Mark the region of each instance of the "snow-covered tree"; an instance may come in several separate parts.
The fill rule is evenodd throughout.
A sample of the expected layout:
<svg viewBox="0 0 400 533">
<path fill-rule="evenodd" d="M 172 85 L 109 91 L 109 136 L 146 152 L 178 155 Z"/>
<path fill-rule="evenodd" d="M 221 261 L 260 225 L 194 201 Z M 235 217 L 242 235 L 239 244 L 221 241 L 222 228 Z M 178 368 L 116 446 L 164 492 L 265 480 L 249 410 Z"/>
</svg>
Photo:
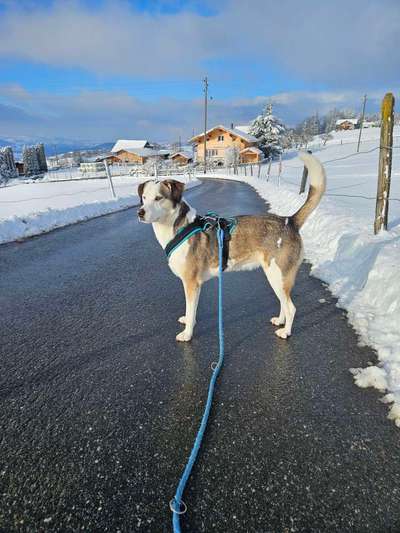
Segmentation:
<svg viewBox="0 0 400 533">
<path fill-rule="evenodd" d="M 225 149 L 225 155 L 224 153 L 225 162 L 225 166 L 233 166 L 237 165 L 240 161 L 240 157 L 239 150 L 236 146 L 232 146 Z"/>
<path fill-rule="evenodd" d="M 43 172 L 47 172 L 48 170 L 46 157 L 43 143 L 40 143 L 34 146 L 37 156 L 39 166 L 39 170 Z"/>
<path fill-rule="evenodd" d="M 18 177 L 18 172 L 15 164 L 13 152 L 11 147 L 5 147 L 0 149 L 0 182 L 5 182 L 11 179 Z"/>
<path fill-rule="evenodd" d="M 290 145 L 290 135 L 285 125 L 276 117 L 272 113 L 272 105 L 270 102 L 265 108 L 262 114 L 255 119 L 251 125 L 250 133 L 260 140 L 260 147 L 267 157 L 273 157 L 279 155 L 284 149 Z"/>
<path fill-rule="evenodd" d="M 323 140 L 323 145 L 325 146 L 328 140 L 332 140 L 333 138 L 332 134 L 328 133 L 323 133 L 321 136 L 322 142 Z"/>
<path fill-rule="evenodd" d="M 40 174 L 40 169 L 37 152 L 34 146 L 27 147 L 25 146 L 22 153 L 23 158 L 24 172 L 26 176 L 35 176 Z"/>
</svg>

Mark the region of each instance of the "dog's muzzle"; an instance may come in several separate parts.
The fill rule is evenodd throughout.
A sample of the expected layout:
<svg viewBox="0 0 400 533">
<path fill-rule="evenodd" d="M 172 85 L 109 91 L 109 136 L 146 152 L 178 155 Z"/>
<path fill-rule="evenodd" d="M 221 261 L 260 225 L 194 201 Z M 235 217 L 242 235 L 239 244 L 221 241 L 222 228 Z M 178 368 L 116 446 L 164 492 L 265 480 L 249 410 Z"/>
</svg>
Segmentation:
<svg viewBox="0 0 400 533">
<path fill-rule="evenodd" d="M 145 212 L 144 208 L 140 208 L 137 212 L 137 215 L 140 221 L 144 221 L 145 213 Z"/>
</svg>

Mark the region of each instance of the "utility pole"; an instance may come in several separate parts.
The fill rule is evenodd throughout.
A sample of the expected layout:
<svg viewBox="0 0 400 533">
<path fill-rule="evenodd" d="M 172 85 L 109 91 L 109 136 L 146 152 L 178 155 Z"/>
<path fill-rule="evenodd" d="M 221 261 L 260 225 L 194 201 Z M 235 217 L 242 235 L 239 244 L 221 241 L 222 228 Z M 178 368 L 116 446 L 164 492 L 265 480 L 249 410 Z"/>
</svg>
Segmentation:
<svg viewBox="0 0 400 533">
<path fill-rule="evenodd" d="M 361 119 L 360 124 L 360 128 L 358 141 L 357 152 L 358 153 L 360 148 L 361 138 L 364 120 L 367 95 L 365 94 L 363 98 L 363 105 Z"/>
<path fill-rule="evenodd" d="M 203 79 L 204 85 L 204 174 L 206 174 L 207 160 L 206 136 L 207 128 L 207 116 L 208 94 L 208 80 L 207 76 Z"/>
</svg>

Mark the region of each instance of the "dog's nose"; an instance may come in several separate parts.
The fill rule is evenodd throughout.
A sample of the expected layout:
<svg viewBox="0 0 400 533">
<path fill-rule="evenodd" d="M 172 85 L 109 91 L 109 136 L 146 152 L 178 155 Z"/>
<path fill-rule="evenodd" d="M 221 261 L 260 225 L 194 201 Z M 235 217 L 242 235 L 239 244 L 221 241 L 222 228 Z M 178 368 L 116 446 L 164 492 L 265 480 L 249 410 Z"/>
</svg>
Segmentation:
<svg viewBox="0 0 400 533">
<path fill-rule="evenodd" d="M 140 219 L 144 219 L 145 213 L 145 212 L 144 208 L 140 208 L 137 213 L 139 218 Z"/>
</svg>

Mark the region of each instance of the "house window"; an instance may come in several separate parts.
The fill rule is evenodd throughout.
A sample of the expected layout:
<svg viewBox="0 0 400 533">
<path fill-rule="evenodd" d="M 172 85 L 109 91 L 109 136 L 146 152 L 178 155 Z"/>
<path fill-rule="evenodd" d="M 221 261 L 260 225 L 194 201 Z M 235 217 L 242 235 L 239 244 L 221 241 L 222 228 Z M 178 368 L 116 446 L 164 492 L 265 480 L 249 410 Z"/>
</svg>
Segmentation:
<svg viewBox="0 0 400 533">
<path fill-rule="evenodd" d="M 224 141 L 224 135 L 219 135 L 218 137 L 218 141 Z"/>
<path fill-rule="evenodd" d="M 207 157 L 213 157 L 218 155 L 218 150 L 216 149 L 210 149 L 208 150 L 207 151 Z"/>
</svg>

